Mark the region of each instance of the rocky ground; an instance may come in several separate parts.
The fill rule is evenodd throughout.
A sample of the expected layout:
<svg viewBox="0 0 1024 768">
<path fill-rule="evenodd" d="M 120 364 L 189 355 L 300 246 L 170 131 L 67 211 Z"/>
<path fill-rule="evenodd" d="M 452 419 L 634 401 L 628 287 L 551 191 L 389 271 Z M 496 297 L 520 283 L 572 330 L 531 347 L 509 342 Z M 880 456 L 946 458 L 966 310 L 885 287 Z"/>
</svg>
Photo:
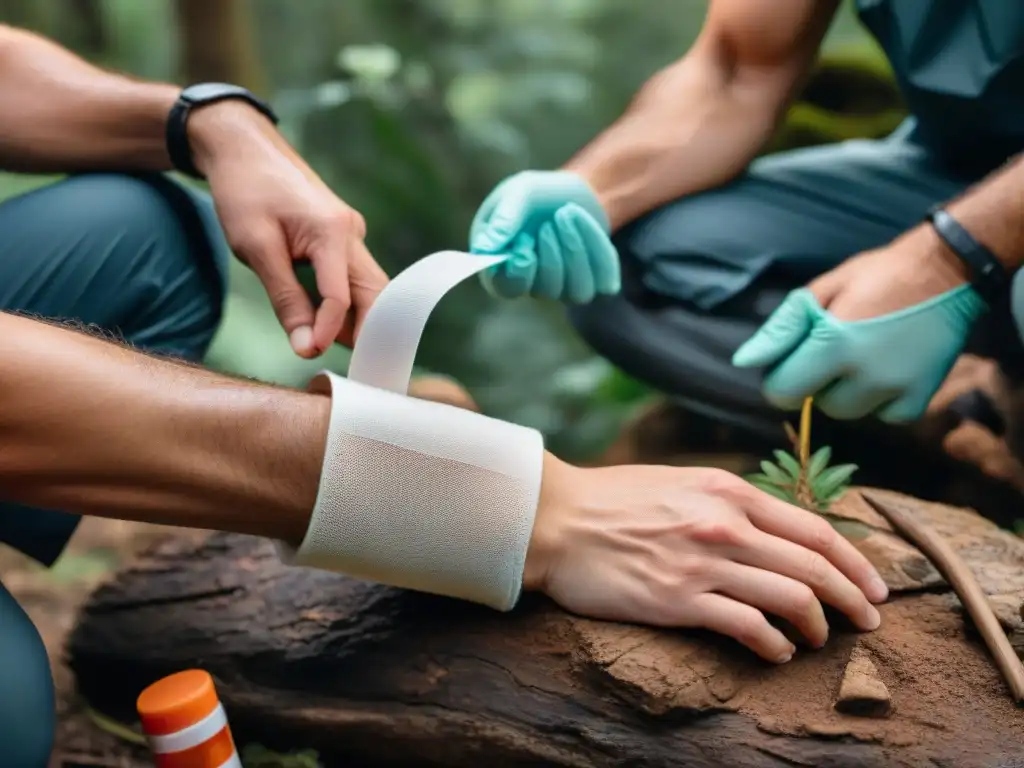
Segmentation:
<svg viewBox="0 0 1024 768">
<path fill-rule="evenodd" d="M 132 558 L 134 552 L 160 538 L 175 534 L 170 529 L 124 522 L 93 519 L 84 521 L 63 557 L 53 569 L 44 570 L 16 553 L 0 547 L 0 580 L 19 600 L 38 627 L 53 661 L 58 694 L 60 725 L 53 767 L 96 766 L 107 768 L 133 768 L 150 765 L 144 750 L 134 745 L 117 727 L 94 713 L 75 696 L 73 681 L 63 662 L 64 641 L 75 620 L 76 611 L 95 586 Z M 1024 469 L 1011 458 L 1003 442 L 978 424 L 966 423 L 944 438 L 945 452 L 977 467 L 1019 489 L 1024 489 Z M 960 392 L 973 387 L 995 388 L 992 369 L 983 361 L 965 360 L 950 378 L 934 405 L 938 409 Z M 742 453 L 688 454 L 684 452 L 671 456 L 672 463 L 714 464 L 741 472 L 750 466 L 753 457 Z M 634 431 L 611 448 L 604 462 L 621 463 L 637 459 L 637 435 Z M 422 383 L 419 395 L 465 405 L 460 392 L 443 383 Z M 254 760 L 250 763 L 290 768 L 289 762 Z M 871 698 L 871 691 L 850 692 L 851 698 Z M 658 430 L 658 419 L 649 419 L 644 429 Z M 305 768 L 307 761 L 294 762 L 295 768 Z"/>
</svg>

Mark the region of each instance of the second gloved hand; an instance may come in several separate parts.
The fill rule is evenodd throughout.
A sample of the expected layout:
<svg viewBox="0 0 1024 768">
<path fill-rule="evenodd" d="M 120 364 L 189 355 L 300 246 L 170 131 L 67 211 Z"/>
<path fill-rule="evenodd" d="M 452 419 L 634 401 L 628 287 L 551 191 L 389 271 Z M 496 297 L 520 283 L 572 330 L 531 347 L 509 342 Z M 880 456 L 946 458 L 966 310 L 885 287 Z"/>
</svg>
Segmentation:
<svg viewBox="0 0 1024 768">
<path fill-rule="evenodd" d="M 607 216 L 591 188 L 579 175 L 566 171 L 524 171 L 502 181 L 483 202 L 472 223 L 470 235 L 470 252 L 488 255 L 511 254 L 508 260 L 484 272 L 481 280 L 493 294 L 506 298 L 515 298 L 527 295 L 584 304 L 600 294 L 616 294 L 620 289 L 621 281 L 618 255 L 610 239 Z"/>
<path fill-rule="evenodd" d="M 732 362 L 739 367 L 771 367 L 763 383 L 766 400 L 783 409 L 798 409 L 805 397 L 815 397 L 817 407 L 836 419 L 855 419 L 874 414 L 886 422 L 906 422 L 921 416 L 963 349 L 974 322 L 985 309 L 985 303 L 954 269 L 929 250 L 916 250 L 912 238 L 889 247 L 857 256 L 805 288 L 792 292 L 765 323 L 735 354 Z"/>
</svg>

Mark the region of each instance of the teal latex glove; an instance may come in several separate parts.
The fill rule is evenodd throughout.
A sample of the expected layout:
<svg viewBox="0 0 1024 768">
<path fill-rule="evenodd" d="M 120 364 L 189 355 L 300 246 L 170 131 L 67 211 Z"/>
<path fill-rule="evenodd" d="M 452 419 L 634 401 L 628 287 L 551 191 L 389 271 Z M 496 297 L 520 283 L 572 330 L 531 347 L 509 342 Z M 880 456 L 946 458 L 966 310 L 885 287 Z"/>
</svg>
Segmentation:
<svg viewBox="0 0 1024 768">
<path fill-rule="evenodd" d="M 886 422 L 911 421 L 922 415 L 962 350 L 975 318 L 986 308 L 984 302 L 971 287 L 963 285 L 908 308 L 874 318 L 850 322 L 839 320 L 822 308 L 810 289 L 795 290 L 733 357 L 733 364 L 741 368 L 775 366 L 765 378 L 764 393 L 770 403 L 787 410 L 798 409 L 806 396 L 815 396 L 815 404 L 826 414 L 838 419 L 856 419 L 873 413 Z"/>
<path fill-rule="evenodd" d="M 493 294 L 507 299 L 529 295 L 576 303 L 587 303 L 600 294 L 614 294 L 620 290 L 621 281 L 618 255 L 610 239 L 607 215 L 588 184 L 577 174 L 565 171 L 526 171 L 515 174 L 499 184 L 484 201 L 475 216 L 470 230 L 470 252 L 488 255 L 511 254 L 506 261 L 481 273 L 482 283 Z"/>
</svg>

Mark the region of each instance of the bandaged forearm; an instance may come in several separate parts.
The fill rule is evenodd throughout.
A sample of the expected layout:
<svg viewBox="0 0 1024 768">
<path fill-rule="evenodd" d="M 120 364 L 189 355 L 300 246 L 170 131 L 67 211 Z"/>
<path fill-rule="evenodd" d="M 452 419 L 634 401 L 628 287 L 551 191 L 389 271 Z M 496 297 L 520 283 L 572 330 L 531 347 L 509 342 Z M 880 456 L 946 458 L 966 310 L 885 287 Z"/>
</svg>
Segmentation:
<svg viewBox="0 0 1024 768">
<path fill-rule="evenodd" d="M 440 403 L 421 400 L 324 373 L 313 384 L 314 390 L 331 393 L 332 409 L 318 496 L 306 535 L 297 550 L 280 545 L 285 560 L 296 565 L 321 568 L 380 583 L 468 600 L 503 610 L 512 609 L 518 598 L 540 492 L 544 451 L 542 436 L 534 430 Z"/>
</svg>

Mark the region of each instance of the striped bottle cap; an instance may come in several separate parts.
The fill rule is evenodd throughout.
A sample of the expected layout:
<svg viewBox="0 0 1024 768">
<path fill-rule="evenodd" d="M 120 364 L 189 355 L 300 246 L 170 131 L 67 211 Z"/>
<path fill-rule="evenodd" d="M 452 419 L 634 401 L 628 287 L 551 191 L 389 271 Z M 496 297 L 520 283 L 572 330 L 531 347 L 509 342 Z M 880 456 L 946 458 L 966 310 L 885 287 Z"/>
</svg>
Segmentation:
<svg viewBox="0 0 1024 768">
<path fill-rule="evenodd" d="M 157 768 L 241 768 L 225 714 L 217 696 L 212 677 L 204 670 L 186 670 L 161 679 L 144 690 L 137 699 L 137 707 L 143 731 L 147 735 Z"/>
</svg>

